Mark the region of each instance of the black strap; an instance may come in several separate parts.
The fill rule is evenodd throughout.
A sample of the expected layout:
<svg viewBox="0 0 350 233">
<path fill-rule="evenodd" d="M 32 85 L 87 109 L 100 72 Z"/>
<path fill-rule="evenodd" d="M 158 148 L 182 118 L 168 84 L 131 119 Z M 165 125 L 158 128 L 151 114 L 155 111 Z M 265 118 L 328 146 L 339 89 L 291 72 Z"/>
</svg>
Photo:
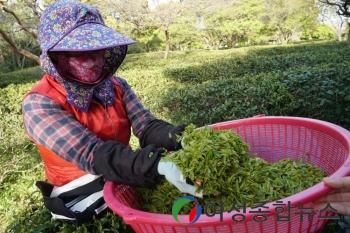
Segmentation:
<svg viewBox="0 0 350 233">
<path fill-rule="evenodd" d="M 40 190 L 43 196 L 44 203 L 45 207 L 49 209 L 54 217 L 54 218 L 58 218 L 65 219 L 72 221 L 76 226 L 78 226 L 85 222 L 92 220 L 93 216 L 101 215 L 108 211 L 107 206 L 102 196 L 96 200 L 88 206 L 86 206 L 84 210 L 80 212 L 75 212 L 71 210 L 73 206 L 83 200 L 83 199 L 91 197 L 91 195 L 103 191 L 104 181 L 102 175 L 100 177 L 90 182 L 70 190 L 62 193 L 55 197 L 51 197 L 51 195 L 55 187 L 55 186 L 49 183 L 42 181 L 37 181 L 36 185 Z"/>
</svg>

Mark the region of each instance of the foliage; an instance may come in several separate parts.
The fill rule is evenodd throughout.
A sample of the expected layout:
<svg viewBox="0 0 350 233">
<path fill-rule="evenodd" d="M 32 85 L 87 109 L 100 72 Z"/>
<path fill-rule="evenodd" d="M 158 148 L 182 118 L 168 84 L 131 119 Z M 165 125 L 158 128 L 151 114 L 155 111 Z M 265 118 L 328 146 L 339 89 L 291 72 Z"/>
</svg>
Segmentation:
<svg viewBox="0 0 350 233">
<path fill-rule="evenodd" d="M 331 5 L 325 4 L 320 1 L 315 4 L 317 4 L 319 9 L 320 9 L 320 13 L 318 19 L 318 20 L 326 25 L 332 30 L 335 37 L 341 42 L 346 35 L 346 31 L 348 30 L 348 25 L 347 18 L 338 14 L 337 13 L 338 7 L 334 5 Z"/>
<path fill-rule="evenodd" d="M 38 64 L 37 63 L 30 59 L 19 54 L 13 52 L 8 45 L 1 41 L 0 42 L 0 50 L 2 54 L 2 58 L 0 58 L 0 73 L 12 72 L 18 69 L 21 69 L 35 66 Z M 15 42 L 18 46 L 19 47 L 25 50 L 31 51 L 33 53 L 38 55 L 40 52 L 39 46 L 36 41 L 30 38 L 25 38 L 21 39 L 15 38 Z"/>
<path fill-rule="evenodd" d="M 345 0 L 319 0 L 320 2 L 333 6 L 337 9 L 337 14 L 342 15 L 340 16 L 350 17 L 349 4 L 350 4 L 349 1 Z"/>
<path fill-rule="evenodd" d="M 21 106 L 21 102 L 25 94 L 35 82 L 35 80 L 40 80 L 38 74 L 42 73 L 38 67 L 28 69 L 10 73 L 6 75 L 0 75 L 0 102 L 3 103 L 0 107 L 0 118 L 2 125 L 0 129 L 0 139 L 4 142 L 0 144 L 0 152 L 11 150 L 12 147 L 16 149 L 16 145 L 21 145 L 26 142 L 26 139 L 23 137 L 24 131 L 22 123 Z"/>
<path fill-rule="evenodd" d="M 324 39 L 334 39 L 335 37 L 335 36 L 332 30 L 329 26 L 322 24 L 318 24 L 320 25 L 315 25 L 315 27 L 308 29 L 304 31 L 301 37 L 302 40 L 319 39 L 323 40 Z"/>
<path fill-rule="evenodd" d="M 275 39 L 281 43 L 286 43 L 290 40 L 295 36 L 301 37 L 297 35 L 306 28 L 313 24 L 313 20 L 317 17 L 318 11 L 314 4 L 314 0 L 299 0 L 293 1 L 275 0 L 267 1 L 266 12 L 264 16 L 268 27 L 272 29 L 275 33 Z"/>
<path fill-rule="evenodd" d="M 200 49 L 204 46 L 200 43 L 200 39 L 197 31 L 198 25 L 197 27 L 193 24 L 193 20 L 196 21 L 196 17 L 191 17 L 189 16 L 188 18 L 182 17 L 184 18 L 180 19 L 178 23 L 173 25 L 169 28 L 169 31 L 172 36 L 171 47 L 172 50 L 181 50 Z"/>
<path fill-rule="evenodd" d="M 4 88 L 9 85 L 11 84 L 15 85 L 20 84 L 32 83 L 37 81 L 41 78 L 44 73 L 41 69 L 40 67 L 36 66 L 37 67 L 33 67 L 23 70 L 19 70 L 12 72 L 4 74 L 0 74 L 0 88 Z"/>
<path fill-rule="evenodd" d="M 214 4 L 209 0 L 175 1 L 166 2 L 153 0 L 153 5 L 146 0 L 132 0 L 127 1 L 117 0 L 104 1 L 98 0 L 85 0 L 81 2 L 91 4 L 99 9 L 108 26 L 134 39 L 138 44 L 130 46 L 129 53 L 139 53 L 151 51 L 160 51 L 165 49 L 180 50 L 199 48 L 208 48 L 212 49 L 231 48 L 237 45 L 254 44 L 262 44 L 274 41 L 281 43 L 300 39 L 305 34 L 311 34 L 315 25 L 315 20 L 317 16 L 317 9 L 312 5 L 315 1 L 289 0 L 269 0 L 217 0 Z M 40 49 L 36 40 L 29 35 L 16 24 L 13 17 L 4 11 L 0 12 L 1 27 L 19 48 L 37 57 L 40 53 Z M 34 10 L 28 7 L 29 2 L 33 2 L 47 6 L 53 0 L 38 1 L 2 1 L 4 5 L 15 13 L 23 23 L 26 28 L 37 33 L 38 16 Z M 30 67 L 37 64 L 31 60 L 13 52 L 7 42 L 0 37 L 0 71 L 7 72 L 12 71 L 18 68 Z M 324 36 L 315 36 L 316 39 Z"/>
<path fill-rule="evenodd" d="M 261 41 L 260 34 L 264 26 L 262 19 L 263 12 L 265 8 L 260 5 L 259 0 L 244 0 L 230 7 L 220 9 L 212 15 L 205 18 L 204 21 L 204 26 L 200 34 L 202 42 L 212 49 L 217 49 L 221 46 L 225 46 L 228 48 L 232 48 L 241 41 L 251 40 L 252 41 Z"/>
<path fill-rule="evenodd" d="M 350 121 L 349 117 L 350 113 L 350 81 L 347 70 L 350 64 L 347 60 L 342 63 L 330 65 L 331 64 L 322 64 L 312 67 L 303 67 L 299 69 L 292 70 L 288 73 L 284 73 L 285 78 L 279 79 L 287 85 L 290 93 L 293 93 L 295 104 L 293 109 L 290 115 L 299 116 L 307 116 L 311 118 L 321 119 L 330 122 L 341 125 L 346 128 L 350 129 Z"/>
<path fill-rule="evenodd" d="M 139 51 L 144 52 L 158 51 L 163 45 L 164 47 L 164 36 L 162 32 L 155 28 L 149 28 L 145 29 L 141 31 L 137 30 L 134 30 L 132 34 L 135 38 L 138 38 L 137 44 L 133 46 L 139 48 Z M 130 52 L 134 51 L 131 48 Z"/>
<path fill-rule="evenodd" d="M 164 61 L 162 52 L 135 54 L 129 54 L 116 75 L 126 79 L 135 91 L 144 105 L 158 117 L 173 123 L 193 123 L 199 126 L 226 120 L 248 117 L 263 113 L 270 115 L 285 115 L 311 117 L 336 123 L 346 128 L 350 128 L 349 115 L 349 60 L 350 50 L 345 43 L 335 42 L 314 42 L 277 46 L 260 46 L 211 51 L 204 50 L 174 51 L 170 53 L 168 61 Z M 68 222 L 51 220 L 42 203 L 40 195 L 36 193 L 35 181 L 44 179 L 43 169 L 38 152 L 24 132 L 21 113 L 21 101 L 26 92 L 40 79 L 43 73 L 38 66 L 33 68 L 0 75 L 0 137 L 2 142 L 0 146 L 0 172 L 1 176 L 0 191 L 0 232 L 7 230 L 15 232 L 33 232 L 41 226 L 48 232 L 65 232 L 65 229 L 73 229 Z M 96 221 L 91 225 L 71 230 L 77 232 L 98 232 L 100 227 L 111 230 L 111 224 L 119 225 L 118 230 L 123 232 L 125 225 L 117 218 L 110 216 L 103 222 Z M 133 148 L 137 147 L 137 140 L 133 137 Z"/>
<path fill-rule="evenodd" d="M 4 31 L 7 35 L 17 47 L 24 50 L 36 55 L 40 53 L 39 45 L 36 39 L 29 33 L 25 30 L 23 30 L 24 28 L 30 31 L 34 34 L 36 33 L 37 18 L 33 16 L 33 11 L 26 5 L 25 1 L 4 1 L 0 5 L 1 9 L 4 3 L 6 3 L 5 9 L 13 12 L 20 21 L 21 25 L 15 19 L 13 15 L 6 12 L 2 10 L 0 12 L 0 16 L 1 24 L 0 29 Z M 32 60 L 25 57 L 18 53 L 13 53 L 8 44 L 1 35 L 0 37 L 0 70 L 7 71 L 13 71 L 17 69 L 21 69 L 37 65 L 37 63 Z"/>
<path fill-rule="evenodd" d="M 249 56 L 228 58 L 214 61 L 203 65 L 167 71 L 168 77 L 188 84 L 187 85 L 171 87 L 166 96 L 163 96 L 162 104 L 169 117 L 184 122 L 190 122 L 199 126 L 232 119 L 244 118 L 260 114 L 273 115 L 284 115 L 308 117 L 332 122 L 350 129 L 349 108 L 350 99 L 349 92 L 350 81 L 347 67 L 350 63 L 344 58 L 350 56 L 350 50 L 343 44 L 331 43 L 324 46 L 319 44 L 314 46 L 297 46 L 271 49 L 265 52 L 265 50 L 251 51 Z M 331 44 L 335 47 L 330 49 Z M 283 53 L 289 51 L 287 55 Z"/>
</svg>

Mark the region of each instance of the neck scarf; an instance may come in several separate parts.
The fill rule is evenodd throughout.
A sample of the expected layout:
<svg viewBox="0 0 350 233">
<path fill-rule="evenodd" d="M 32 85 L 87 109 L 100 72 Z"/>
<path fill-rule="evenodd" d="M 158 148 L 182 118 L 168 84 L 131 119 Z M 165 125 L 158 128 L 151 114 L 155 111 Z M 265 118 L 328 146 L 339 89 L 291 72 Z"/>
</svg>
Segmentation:
<svg viewBox="0 0 350 233">
<path fill-rule="evenodd" d="M 113 102 L 114 96 L 113 84 L 110 78 L 104 80 L 97 84 L 93 86 L 89 85 L 86 85 L 74 82 L 70 82 L 62 78 L 58 78 L 57 81 L 62 85 L 63 85 L 67 93 L 66 97 L 68 102 L 75 107 L 84 112 L 87 112 L 91 102 L 92 98 L 95 97 L 101 101 L 105 105 L 112 106 Z"/>
</svg>

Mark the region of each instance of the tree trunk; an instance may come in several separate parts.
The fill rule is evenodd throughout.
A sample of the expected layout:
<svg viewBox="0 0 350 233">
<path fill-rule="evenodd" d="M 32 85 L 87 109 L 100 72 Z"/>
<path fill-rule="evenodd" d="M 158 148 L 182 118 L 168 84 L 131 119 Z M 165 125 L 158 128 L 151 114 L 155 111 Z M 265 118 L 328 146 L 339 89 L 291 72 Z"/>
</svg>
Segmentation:
<svg viewBox="0 0 350 233">
<path fill-rule="evenodd" d="M 169 34 L 168 29 L 165 29 L 164 33 L 165 33 L 166 46 L 165 51 L 164 59 L 167 59 L 168 57 L 169 49 L 170 49 Z"/>
<path fill-rule="evenodd" d="M 21 65 L 21 69 L 23 69 L 25 64 L 26 58 L 24 55 L 22 58 Z"/>
<path fill-rule="evenodd" d="M 16 14 L 16 13 L 10 10 L 5 7 L 3 1 L 0 1 L 0 5 L 1 9 L 7 13 L 11 14 L 14 17 L 20 28 L 30 34 L 33 38 L 37 40 L 38 38 L 37 34 L 30 30 L 22 24 L 22 22 Z"/>
<path fill-rule="evenodd" d="M 11 47 L 13 51 L 14 52 L 22 55 L 34 61 L 39 65 L 40 65 L 40 61 L 39 57 L 35 55 L 28 51 L 18 48 L 12 39 L 0 28 L 0 34 L 3 38 Z"/>
<path fill-rule="evenodd" d="M 342 35 L 338 33 L 336 34 L 337 36 L 338 41 L 342 41 Z"/>
<path fill-rule="evenodd" d="M 5 64 L 3 63 L 5 63 L 5 59 L 2 51 L 1 52 L 1 47 L 0 49 L 0 57 L 1 63 Z"/>
<path fill-rule="evenodd" d="M 348 35 L 347 39 L 347 43 L 350 47 L 350 23 L 349 22 L 347 23 Z"/>
</svg>

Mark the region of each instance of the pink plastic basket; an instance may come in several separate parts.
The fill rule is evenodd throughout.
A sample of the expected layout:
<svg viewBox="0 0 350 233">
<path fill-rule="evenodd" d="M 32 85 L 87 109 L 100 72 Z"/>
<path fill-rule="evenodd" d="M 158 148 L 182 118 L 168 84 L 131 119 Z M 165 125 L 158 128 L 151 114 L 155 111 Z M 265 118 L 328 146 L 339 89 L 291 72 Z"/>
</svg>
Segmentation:
<svg viewBox="0 0 350 233">
<path fill-rule="evenodd" d="M 284 158 L 291 158 L 296 160 L 302 157 L 308 162 L 312 163 L 326 172 L 329 177 L 343 177 L 350 174 L 350 131 L 334 124 L 314 119 L 291 117 L 259 117 L 231 121 L 214 124 L 209 127 L 217 129 L 232 129 L 242 136 L 243 140 L 251 145 L 251 153 L 255 153 L 260 157 L 270 162 L 274 162 Z M 328 220 L 333 216 L 334 212 L 327 211 L 323 212 L 318 211 L 314 214 L 310 214 L 310 220 L 307 214 L 302 214 L 298 204 L 304 208 L 312 208 L 313 201 L 332 190 L 322 182 L 294 195 L 278 200 L 285 204 L 289 202 L 294 208 L 290 209 L 290 221 L 277 221 L 276 201 L 266 204 L 270 213 L 265 215 L 268 220 L 258 223 L 254 213 L 249 213 L 251 209 L 247 207 L 245 215 L 246 219 L 241 222 L 236 222 L 231 219 L 234 212 L 228 213 L 224 211 L 221 221 L 219 213 L 212 217 L 202 214 L 196 222 L 190 225 L 177 223 L 172 215 L 151 213 L 138 210 L 138 203 L 135 197 L 135 188 L 107 182 L 104 188 L 104 198 L 111 210 L 122 217 L 125 223 L 130 225 L 136 232 L 143 233 L 151 232 L 158 233 L 165 232 L 169 233 L 178 232 L 200 232 L 207 233 L 216 232 L 220 233 L 233 232 L 316 232 L 322 229 Z M 180 215 L 179 219 L 181 223 L 187 223 L 190 215 Z M 287 208 L 283 214 L 286 217 Z M 303 211 L 309 213 L 312 209 Z M 299 217 L 303 215 L 303 222 Z"/>
</svg>

